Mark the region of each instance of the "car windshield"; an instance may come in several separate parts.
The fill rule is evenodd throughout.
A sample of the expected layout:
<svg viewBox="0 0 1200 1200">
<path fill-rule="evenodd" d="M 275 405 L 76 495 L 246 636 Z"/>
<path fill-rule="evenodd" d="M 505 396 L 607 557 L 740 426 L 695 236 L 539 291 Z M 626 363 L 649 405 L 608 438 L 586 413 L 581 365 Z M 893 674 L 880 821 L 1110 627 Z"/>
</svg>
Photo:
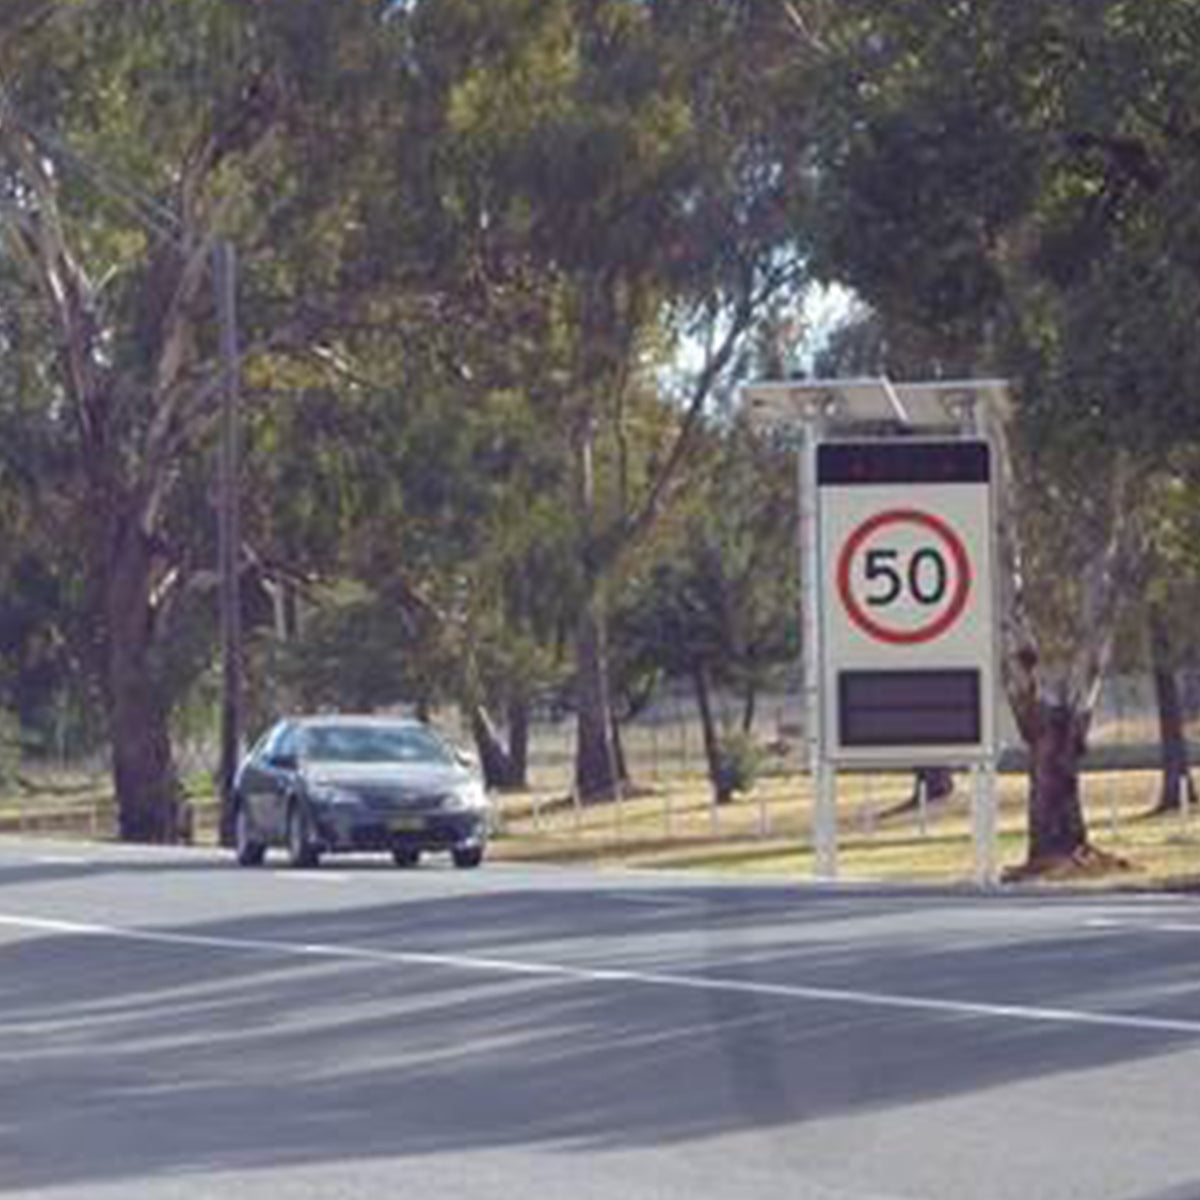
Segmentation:
<svg viewBox="0 0 1200 1200">
<path fill-rule="evenodd" d="M 447 747 L 432 733 L 419 727 L 397 726 L 330 725 L 307 729 L 303 744 L 304 757 L 314 761 L 353 763 L 381 763 L 388 762 L 448 764 L 453 761 Z"/>
</svg>

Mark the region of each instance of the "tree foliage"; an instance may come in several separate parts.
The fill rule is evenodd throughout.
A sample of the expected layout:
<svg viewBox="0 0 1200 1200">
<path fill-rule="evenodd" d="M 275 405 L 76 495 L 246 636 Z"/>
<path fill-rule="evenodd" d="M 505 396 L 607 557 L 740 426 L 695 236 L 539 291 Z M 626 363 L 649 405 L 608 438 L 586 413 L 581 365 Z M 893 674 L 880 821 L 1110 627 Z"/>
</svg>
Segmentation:
<svg viewBox="0 0 1200 1200">
<path fill-rule="evenodd" d="M 824 129 L 823 268 L 855 284 L 888 323 L 915 325 L 934 341 L 934 371 L 1009 373 L 1017 385 L 1019 404 L 1015 429 L 1024 551 L 1019 596 L 1029 617 L 1011 656 L 1011 692 L 1022 728 L 1033 740 L 1061 729 L 1060 777 L 1072 788 L 1067 762 L 1085 744 L 1094 690 L 1110 656 L 1121 607 L 1145 582 L 1148 514 L 1178 438 L 1196 436 L 1194 323 L 1198 299 L 1194 246 L 1197 103 L 1195 12 L 1189 2 L 1007 5 L 985 0 L 942 6 L 857 0 L 825 14 L 824 67 L 838 100 Z M 1040 838 L 1035 811 L 1031 860 L 1087 847 L 1081 816 L 1065 823 L 1061 837 Z"/>
</svg>

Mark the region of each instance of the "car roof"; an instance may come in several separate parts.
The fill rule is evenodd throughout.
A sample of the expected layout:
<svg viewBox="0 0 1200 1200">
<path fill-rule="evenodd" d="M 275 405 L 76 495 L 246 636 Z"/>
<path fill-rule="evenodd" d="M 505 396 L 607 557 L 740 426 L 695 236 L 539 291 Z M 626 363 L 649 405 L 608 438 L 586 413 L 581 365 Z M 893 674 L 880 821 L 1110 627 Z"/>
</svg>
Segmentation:
<svg viewBox="0 0 1200 1200">
<path fill-rule="evenodd" d="M 318 728 L 332 726 L 344 727 L 348 725 L 365 727 L 410 728 L 429 729 L 428 725 L 414 718 L 395 716 L 384 716 L 372 714 L 330 714 L 319 714 L 295 715 L 282 719 L 287 723 L 306 728 Z"/>
</svg>

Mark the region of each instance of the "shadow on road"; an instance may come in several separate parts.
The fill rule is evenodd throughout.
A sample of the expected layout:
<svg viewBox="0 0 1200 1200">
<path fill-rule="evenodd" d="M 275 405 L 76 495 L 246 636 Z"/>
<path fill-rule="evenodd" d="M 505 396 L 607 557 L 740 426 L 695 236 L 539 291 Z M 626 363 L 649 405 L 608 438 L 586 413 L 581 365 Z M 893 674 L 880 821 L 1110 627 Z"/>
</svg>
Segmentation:
<svg viewBox="0 0 1200 1200">
<path fill-rule="evenodd" d="M 787 1160 L 792 1127 L 849 1112 L 863 1113 L 1171 1052 L 1191 1039 L 1171 1032 L 1055 1025 L 623 981 L 589 981 L 422 964 L 305 958 L 281 953 L 64 935 L 23 937 L 0 950 L 0 1191 L 376 1157 L 431 1156 L 477 1148 L 539 1145 L 557 1152 L 680 1145 L 727 1132 L 750 1131 L 765 1139 L 762 1152 Z M 1135 1012 L 1151 996 L 1169 996 L 1155 1012 L 1200 1015 L 1200 984 L 1189 964 L 1130 938 L 1043 934 L 1005 943 L 945 917 L 947 899 L 928 906 L 943 935 L 921 920 L 920 893 L 829 893 L 704 886 L 639 889 L 633 880 L 614 894 L 578 886 L 526 886 L 185 926 L 186 935 L 540 962 L 1018 1004 Z M 95 869 L 154 875 L 180 864 L 100 863 Z M 856 1152 L 831 1132 L 821 1152 L 833 1156 Z M 182 869 L 227 874 L 230 868 L 208 860 Z"/>
</svg>

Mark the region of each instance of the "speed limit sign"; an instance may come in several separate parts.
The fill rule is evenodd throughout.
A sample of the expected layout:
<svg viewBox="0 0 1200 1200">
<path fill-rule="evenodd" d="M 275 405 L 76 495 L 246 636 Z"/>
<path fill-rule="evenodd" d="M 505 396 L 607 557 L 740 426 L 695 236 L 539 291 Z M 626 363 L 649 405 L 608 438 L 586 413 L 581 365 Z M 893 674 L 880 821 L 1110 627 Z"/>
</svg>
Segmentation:
<svg viewBox="0 0 1200 1200">
<path fill-rule="evenodd" d="M 838 594 L 848 616 L 867 636 L 891 645 L 913 645 L 934 641 L 951 628 L 964 611 L 971 592 L 971 562 L 964 544 L 952 525 L 936 514 L 911 508 L 886 510 L 865 520 L 846 541 L 839 556 L 837 578 Z"/>
<path fill-rule="evenodd" d="M 992 572 L 991 457 L 987 442 L 974 440 L 924 441 L 895 439 L 884 441 L 830 442 L 817 447 L 817 468 L 821 578 L 819 588 L 825 752 L 830 761 L 931 764 L 940 761 L 969 762 L 989 756 L 992 749 L 994 667 L 996 648 Z"/>
</svg>

